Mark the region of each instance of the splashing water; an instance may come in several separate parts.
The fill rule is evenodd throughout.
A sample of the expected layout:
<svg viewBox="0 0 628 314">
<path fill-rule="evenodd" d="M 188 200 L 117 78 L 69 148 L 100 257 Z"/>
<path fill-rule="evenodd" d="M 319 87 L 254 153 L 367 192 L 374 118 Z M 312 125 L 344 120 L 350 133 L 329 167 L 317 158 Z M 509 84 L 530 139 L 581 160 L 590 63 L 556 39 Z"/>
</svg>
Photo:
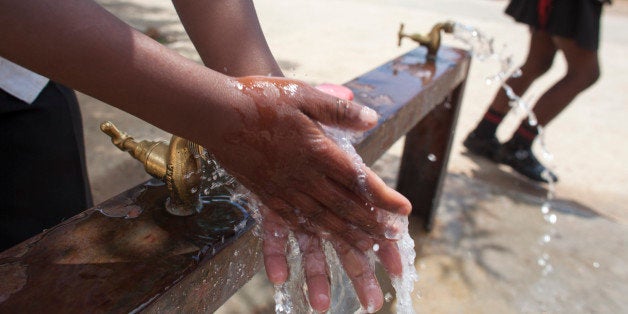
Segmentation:
<svg viewBox="0 0 628 314">
<path fill-rule="evenodd" d="M 391 278 L 391 282 L 397 295 L 397 313 L 414 313 L 413 304 L 411 295 L 414 285 L 418 278 L 414 264 L 416 256 L 414 240 L 410 236 L 408 230 L 408 218 L 404 216 L 394 215 L 385 215 L 385 219 L 401 228 L 401 233 L 397 235 L 387 235 L 387 238 L 398 240 L 397 244 L 401 255 L 403 272 L 401 277 Z M 334 139 L 345 152 L 353 157 L 355 167 L 361 170 L 364 165 L 361 158 L 356 152 L 351 142 L 357 135 L 345 131 L 341 131 L 337 129 L 327 128 L 326 131 L 329 136 Z M 379 245 L 373 247 L 373 252 L 379 251 Z M 363 184 L 362 188 L 364 192 L 369 193 Z M 370 309 L 365 310 L 370 313 Z M 436 159 L 434 155 L 433 162 Z"/>
<path fill-rule="evenodd" d="M 364 194 L 369 196 L 369 199 L 373 195 L 367 190 L 366 185 L 366 173 L 363 168 L 364 164 L 361 158 L 357 153 L 353 146 L 352 142 L 354 142 L 359 135 L 354 133 L 343 130 L 336 128 L 325 126 L 323 128 L 328 137 L 334 140 L 339 147 L 352 158 L 354 168 L 358 170 L 358 182 L 363 193 Z"/>
<path fill-rule="evenodd" d="M 538 137 L 543 159 L 548 163 L 552 161 L 553 156 L 546 147 L 544 128 L 540 126 L 529 102 L 523 99 L 513 91 L 513 89 L 505 82 L 510 78 L 516 78 L 522 75 L 521 69 L 513 66 L 512 55 L 505 55 L 503 48 L 501 53 L 496 53 L 493 44 L 493 39 L 487 37 L 475 28 L 471 26 L 455 23 L 453 34 L 456 39 L 470 46 L 470 49 L 473 56 L 482 61 L 489 60 L 497 60 L 500 64 L 500 71 L 496 74 L 486 78 L 486 84 L 499 84 L 509 99 L 509 104 L 512 109 L 522 111 L 526 116 L 529 124 L 536 127 L 538 131 Z M 557 222 L 557 218 L 556 214 L 552 213 L 551 206 L 554 197 L 555 185 L 550 175 L 551 167 L 547 166 L 542 175 L 548 182 L 548 190 L 545 202 L 542 203 L 541 212 L 545 221 L 550 224 L 551 228 L 548 233 L 544 234 L 539 242 L 542 247 L 551 242 L 552 234 L 556 233 L 554 226 Z M 550 258 L 548 253 L 543 253 L 538 260 L 538 264 L 542 269 L 542 275 L 547 275 L 553 271 L 553 267 L 549 262 Z"/>
<path fill-rule="evenodd" d="M 398 240 L 397 244 L 401 255 L 403 274 L 397 278 L 391 278 L 391 282 L 395 290 L 397 298 L 397 313 L 414 313 L 413 304 L 411 295 L 414 287 L 414 282 L 419 279 L 414 266 L 416 254 L 414 250 L 414 241 L 410 236 L 408 230 L 408 217 L 388 214 L 382 216 L 386 222 L 394 224 L 401 230 L 400 234 L 387 234 L 388 238 Z M 301 264 L 301 255 L 296 241 L 290 240 L 290 252 L 289 256 L 290 274 L 289 280 L 282 285 L 275 286 L 276 313 L 314 313 L 307 302 L 305 279 L 303 275 Z M 328 241 L 322 240 L 329 272 L 332 296 L 330 308 L 327 313 L 371 313 L 376 310 L 372 307 L 362 308 L 348 277 L 344 271 L 333 247 Z M 339 145 L 352 159 L 355 167 L 358 171 L 358 178 L 363 193 L 371 198 L 372 194 L 366 188 L 366 175 L 363 161 L 356 151 L 352 144 L 360 135 L 331 127 L 323 126 L 325 133 Z M 374 253 L 380 249 L 379 245 L 375 244 L 369 253 L 371 270 L 374 268 L 376 258 Z M 388 303 L 393 297 L 389 296 Z"/>
<path fill-rule="evenodd" d="M 290 279 L 286 282 L 279 285 L 275 285 L 275 292 L 274 296 L 275 306 L 275 312 L 278 314 L 284 314 L 299 313 L 303 309 L 308 309 L 305 294 L 302 289 L 299 289 L 298 282 L 303 282 L 303 270 L 301 266 L 300 250 L 297 242 L 292 234 L 289 236 L 287 261 L 290 266 Z M 307 311 L 308 313 L 312 311 Z"/>
<path fill-rule="evenodd" d="M 276 313 L 288 314 L 293 313 L 315 313 L 307 300 L 307 287 L 301 260 L 301 252 L 294 236 L 290 231 L 287 256 L 290 273 L 289 280 L 283 284 L 275 286 L 275 309 Z M 397 295 L 397 308 L 399 313 L 414 313 L 411 295 L 417 276 L 414 266 L 416 254 L 414 250 L 414 242 L 408 232 L 408 217 L 389 214 L 391 215 L 382 215 L 378 221 L 391 223 L 395 225 L 401 230 L 401 234 L 387 234 L 388 238 L 397 240 L 398 245 L 402 259 L 403 275 L 398 278 L 392 278 L 392 283 Z M 263 218 L 259 210 L 259 202 L 255 195 L 242 186 L 219 165 L 211 155 L 203 151 L 203 155 L 195 156 L 202 159 L 205 164 L 204 171 L 201 175 L 202 182 L 199 188 L 202 200 L 208 200 L 207 195 L 227 194 L 232 202 L 239 203 L 243 201 L 247 204 L 252 216 L 257 220 L 259 227 Z M 355 313 L 374 312 L 374 308 L 362 308 L 350 280 L 342 267 L 339 259 L 332 245 L 327 240 L 322 241 L 327 263 L 332 294 L 329 313 Z M 322 126 L 326 133 L 342 150 L 350 156 L 358 173 L 358 181 L 364 195 L 370 199 L 373 195 L 366 189 L 366 174 L 363 161 L 356 151 L 352 144 L 359 135 L 331 127 Z M 374 245 L 370 254 L 370 268 L 374 269 L 376 260 L 374 252 L 379 251 L 379 245 Z M 255 230 L 256 236 L 263 236 L 263 231 Z"/>
<path fill-rule="evenodd" d="M 403 231 L 401 239 L 397 242 L 402 259 L 402 266 L 403 272 L 401 277 L 392 278 L 391 282 L 397 294 L 397 313 L 414 313 L 412 298 L 411 294 L 414 287 L 414 283 L 419 279 L 414 264 L 416 256 L 416 253 L 414 249 L 415 244 L 408 232 L 408 218 L 403 216 Z"/>
<path fill-rule="evenodd" d="M 471 26 L 459 23 L 455 23 L 453 31 L 453 34 L 456 39 L 470 46 L 470 49 L 474 57 L 477 57 L 481 61 L 489 59 L 499 57 L 495 55 L 493 44 L 493 39 L 486 36 L 475 28 Z"/>
</svg>

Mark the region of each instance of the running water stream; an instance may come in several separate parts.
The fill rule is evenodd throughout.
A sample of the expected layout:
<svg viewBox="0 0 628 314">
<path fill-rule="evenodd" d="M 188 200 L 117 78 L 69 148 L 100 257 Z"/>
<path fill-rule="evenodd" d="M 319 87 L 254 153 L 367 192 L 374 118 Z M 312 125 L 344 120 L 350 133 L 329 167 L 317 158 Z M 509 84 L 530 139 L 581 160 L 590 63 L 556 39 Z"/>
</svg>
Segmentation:
<svg viewBox="0 0 628 314">
<path fill-rule="evenodd" d="M 416 254 L 414 248 L 415 244 L 408 231 L 408 217 L 396 215 L 387 215 L 388 222 L 398 226 L 401 232 L 397 244 L 401 255 L 403 272 L 401 277 L 391 277 L 391 282 L 396 293 L 396 307 L 397 313 L 414 313 L 412 299 L 413 283 L 419 279 L 414 264 Z M 305 279 L 301 265 L 301 255 L 296 241 L 291 237 L 290 246 L 289 263 L 291 271 L 289 279 L 286 283 L 275 287 L 276 313 L 316 313 L 308 306 L 305 290 Z M 329 268 L 332 298 L 329 313 L 373 313 L 376 309 L 370 307 L 364 308 L 360 305 L 354 290 L 331 244 L 324 240 L 326 260 Z M 324 127 L 328 136 L 336 141 L 339 147 L 352 157 L 356 169 L 362 169 L 364 163 L 353 147 L 355 134 L 334 128 Z M 371 268 L 374 272 L 376 257 L 374 253 L 378 251 L 379 247 L 376 243 L 369 253 Z M 365 178 L 364 171 L 359 171 L 359 179 L 363 182 Z M 389 302 L 391 298 L 386 296 L 385 301 Z M 390 292 L 383 292 L 389 297 Z M 364 192 L 368 194 L 363 183 Z"/>
<path fill-rule="evenodd" d="M 307 290 L 299 246 L 294 235 L 290 233 L 288 245 L 287 256 L 290 273 L 288 281 L 283 284 L 275 286 L 275 313 L 315 313 L 307 301 Z M 408 217 L 390 214 L 385 216 L 389 223 L 396 225 L 400 231 L 400 237 L 397 242 L 402 260 L 403 276 L 396 278 L 390 278 L 397 295 L 397 313 L 414 313 L 411 294 L 417 277 L 414 265 L 415 256 L 414 243 L 408 232 Z M 327 313 L 369 313 L 374 312 L 375 308 L 361 306 L 357 296 L 348 277 L 345 272 L 333 247 L 328 241 L 322 240 L 331 284 L 331 306 Z M 258 229 L 263 218 L 259 211 L 259 207 L 255 196 L 243 187 L 238 185 L 236 181 L 209 156 L 198 156 L 206 161 L 206 172 L 202 176 L 202 195 L 212 195 L 218 193 L 227 193 L 231 195 L 232 202 L 238 202 L 245 199 L 252 214 L 258 222 Z M 351 157 L 358 172 L 358 178 L 360 182 L 364 182 L 366 176 L 363 170 L 364 163 L 353 147 L 352 142 L 355 138 L 355 134 L 330 127 L 324 127 L 327 135 L 335 141 L 341 149 Z M 376 258 L 375 253 L 380 247 L 375 244 L 369 254 L 371 269 L 374 273 Z M 391 301 L 390 292 L 386 292 L 386 302 Z M 257 229 L 256 234 L 263 237 L 263 232 Z M 363 184 L 364 193 L 368 194 L 364 183 Z"/>
<path fill-rule="evenodd" d="M 554 198 L 555 184 L 551 179 L 550 173 L 552 170 L 549 165 L 553 158 L 552 154 L 548 151 L 545 141 L 545 135 L 543 127 L 538 124 L 535 114 L 533 113 L 531 104 L 520 96 L 516 94 L 513 90 L 506 82 L 509 78 L 516 78 L 521 76 L 522 72 L 520 68 L 513 66 L 512 55 L 506 55 L 502 52 L 495 52 L 493 39 L 488 37 L 472 26 L 456 23 L 454 27 L 453 34 L 456 39 L 469 46 L 473 57 L 481 61 L 489 61 L 491 60 L 499 62 L 500 68 L 499 72 L 486 78 L 486 85 L 498 84 L 503 89 L 510 101 L 509 102 L 510 107 L 524 113 L 530 125 L 537 128 L 539 135 L 538 137 L 543 159 L 548 166 L 542 175 L 548 182 L 548 190 L 544 201 L 541 207 L 541 213 L 544 219 L 550 226 L 549 230 L 539 238 L 539 244 L 543 247 L 549 244 L 556 231 L 554 227 L 557 221 L 557 216 L 552 211 L 552 202 Z M 537 260 L 537 264 L 541 267 L 541 271 L 544 276 L 548 275 L 553 271 L 553 267 L 550 262 L 550 255 L 546 252 L 542 252 L 541 256 Z"/>
</svg>

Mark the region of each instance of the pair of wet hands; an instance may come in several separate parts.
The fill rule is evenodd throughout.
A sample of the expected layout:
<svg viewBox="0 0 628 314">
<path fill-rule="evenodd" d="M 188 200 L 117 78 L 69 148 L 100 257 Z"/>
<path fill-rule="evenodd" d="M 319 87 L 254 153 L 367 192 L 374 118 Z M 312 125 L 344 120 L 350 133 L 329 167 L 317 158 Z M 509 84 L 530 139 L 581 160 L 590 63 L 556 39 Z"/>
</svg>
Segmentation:
<svg viewBox="0 0 628 314">
<path fill-rule="evenodd" d="M 352 102 L 322 92 L 300 81 L 268 77 L 244 77 L 234 80 L 233 85 L 241 97 L 234 122 L 224 136 L 222 145 L 212 151 L 224 167 L 246 187 L 257 195 L 264 205 L 261 209 L 264 238 L 263 253 L 268 279 L 276 285 L 288 280 L 287 246 L 290 230 L 294 234 L 301 252 L 309 303 L 315 311 L 324 311 L 330 307 L 330 290 L 329 275 L 322 240 L 327 240 L 333 247 L 345 271 L 352 282 L 360 302 L 365 309 L 378 310 L 384 303 L 383 295 L 368 256 L 376 245 L 375 254 L 390 276 L 401 276 L 402 270 L 400 253 L 396 241 L 401 231 L 394 223 L 398 215 L 409 215 L 411 208 L 409 201 L 388 186 L 367 167 L 345 151 L 331 138 L 326 135 L 323 125 L 354 131 L 364 131 L 376 126 L 378 117 L 375 111 Z"/>
</svg>

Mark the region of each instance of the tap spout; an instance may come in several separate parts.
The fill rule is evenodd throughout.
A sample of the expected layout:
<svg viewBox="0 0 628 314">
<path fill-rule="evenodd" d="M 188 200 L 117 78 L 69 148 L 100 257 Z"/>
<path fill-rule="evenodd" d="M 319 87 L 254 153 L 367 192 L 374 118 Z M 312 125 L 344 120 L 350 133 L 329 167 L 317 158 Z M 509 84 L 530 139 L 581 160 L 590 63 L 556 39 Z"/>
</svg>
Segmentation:
<svg viewBox="0 0 628 314">
<path fill-rule="evenodd" d="M 397 35 L 398 39 L 398 46 L 400 46 L 403 38 L 408 38 L 413 41 L 417 43 L 421 46 L 425 46 L 428 50 L 428 56 L 435 56 L 440 46 L 441 40 L 441 31 L 448 33 L 452 33 L 454 29 L 455 23 L 450 21 L 435 24 L 427 35 L 417 33 L 411 34 L 404 33 L 404 23 L 401 24 Z"/>
<path fill-rule="evenodd" d="M 110 136 L 113 144 L 121 150 L 127 152 L 144 165 L 146 172 L 152 176 L 165 182 L 170 194 L 170 205 L 166 209 L 172 214 L 180 216 L 190 215 L 196 212 L 199 202 L 199 188 L 201 181 L 200 177 L 205 168 L 201 155 L 204 149 L 200 146 L 178 136 L 172 136 L 170 143 L 159 141 L 137 141 L 132 137 L 121 131 L 112 123 L 108 121 L 102 123 L 100 127 L 103 132 Z"/>
</svg>

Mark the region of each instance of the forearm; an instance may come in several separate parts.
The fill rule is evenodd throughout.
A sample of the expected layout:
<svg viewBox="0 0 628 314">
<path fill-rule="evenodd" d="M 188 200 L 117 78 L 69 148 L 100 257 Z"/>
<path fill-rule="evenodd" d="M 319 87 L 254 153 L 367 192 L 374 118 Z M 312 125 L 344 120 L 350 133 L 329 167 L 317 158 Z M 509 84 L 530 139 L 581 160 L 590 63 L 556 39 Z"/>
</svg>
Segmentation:
<svg viewBox="0 0 628 314">
<path fill-rule="evenodd" d="M 58 1 L 50 0 L 28 1 L 0 0 L 0 38 L 4 38 L 0 50 L 1 55 L 52 79 L 61 82 L 133 114 L 168 131 L 194 139 L 202 131 L 188 127 L 195 122 L 187 119 L 212 119 L 207 110 L 213 110 L 218 114 L 233 100 L 235 89 L 224 85 L 230 83 L 228 78 L 184 58 L 160 45 L 122 22 L 93 2 L 85 0 L 70 0 Z M 195 124 L 214 126 L 213 120 Z"/>
<path fill-rule="evenodd" d="M 281 70 L 273 57 L 260 27 L 252 1 L 248 0 L 217 0 L 205 1 L 173 0 L 176 9 L 188 33 L 206 66 L 217 71 L 233 76 L 260 75 L 282 76 Z"/>
</svg>

